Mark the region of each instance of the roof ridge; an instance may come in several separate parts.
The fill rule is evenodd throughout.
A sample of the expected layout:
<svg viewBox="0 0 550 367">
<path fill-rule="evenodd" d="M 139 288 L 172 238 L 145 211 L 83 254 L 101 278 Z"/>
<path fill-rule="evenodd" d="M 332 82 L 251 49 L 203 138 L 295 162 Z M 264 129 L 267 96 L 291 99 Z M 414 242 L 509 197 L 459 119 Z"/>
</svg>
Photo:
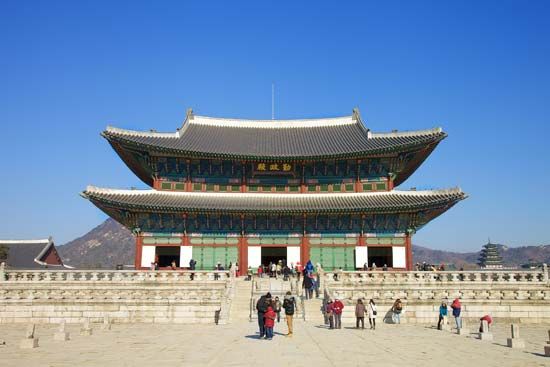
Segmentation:
<svg viewBox="0 0 550 367">
<path fill-rule="evenodd" d="M 264 128 L 268 129 L 289 128 L 298 128 L 319 127 L 328 126 L 351 125 L 359 123 L 352 115 L 322 118 L 288 119 L 279 119 L 275 120 L 261 119 L 226 118 L 198 115 L 194 115 L 187 120 L 187 123 L 197 125 L 214 126 L 225 127 L 248 128 Z"/>
<path fill-rule="evenodd" d="M 50 238 L 42 239 L 32 239 L 26 240 L 22 239 L 20 240 L 6 240 L 0 239 L 0 244 L 46 244 L 51 242 L 51 236 Z"/>
</svg>

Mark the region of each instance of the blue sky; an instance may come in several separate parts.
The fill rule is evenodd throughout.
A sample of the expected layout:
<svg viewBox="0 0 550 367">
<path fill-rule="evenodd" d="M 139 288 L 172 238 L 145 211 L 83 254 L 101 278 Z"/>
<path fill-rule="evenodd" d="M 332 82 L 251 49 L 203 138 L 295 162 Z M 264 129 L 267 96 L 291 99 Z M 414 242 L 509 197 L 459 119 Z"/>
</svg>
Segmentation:
<svg viewBox="0 0 550 367">
<path fill-rule="evenodd" d="M 419 170 L 399 188 L 441 188 L 459 186 L 471 196 L 418 232 L 413 242 L 430 247 L 460 251 L 477 250 L 488 238 L 511 246 L 548 244 L 550 216 L 548 147 L 550 100 L 550 4 L 546 1 L 464 1 L 304 2 L 288 1 L 215 2 L 0 1 L 0 120 L 2 135 L 1 206 L 0 238 L 54 237 L 59 245 L 84 233 L 105 219 L 105 215 L 78 194 L 89 184 L 110 187 L 143 187 L 99 134 L 108 124 L 131 129 L 174 131 L 184 119 L 186 108 L 192 107 L 197 114 L 228 117 L 271 118 L 271 82 L 276 83 L 276 118 L 299 118 L 347 115 L 357 105 L 367 126 L 375 131 L 423 129 L 441 125 L 449 135 Z"/>
</svg>

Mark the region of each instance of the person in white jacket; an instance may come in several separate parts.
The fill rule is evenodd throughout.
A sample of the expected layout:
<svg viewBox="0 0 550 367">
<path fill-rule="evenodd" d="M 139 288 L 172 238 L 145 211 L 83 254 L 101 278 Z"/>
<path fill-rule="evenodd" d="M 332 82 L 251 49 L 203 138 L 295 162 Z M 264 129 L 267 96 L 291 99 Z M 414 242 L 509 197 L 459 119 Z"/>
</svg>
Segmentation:
<svg viewBox="0 0 550 367">
<path fill-rule="evenodd" d="M 370 328 L 371 329 L 375 330 L 376 325 L 376 321 L 377 311 L 376 305 L 373 299 L 370 299 L 369 304 L 367 308 L 368 309 L 368 313 Z"/>
</svg>

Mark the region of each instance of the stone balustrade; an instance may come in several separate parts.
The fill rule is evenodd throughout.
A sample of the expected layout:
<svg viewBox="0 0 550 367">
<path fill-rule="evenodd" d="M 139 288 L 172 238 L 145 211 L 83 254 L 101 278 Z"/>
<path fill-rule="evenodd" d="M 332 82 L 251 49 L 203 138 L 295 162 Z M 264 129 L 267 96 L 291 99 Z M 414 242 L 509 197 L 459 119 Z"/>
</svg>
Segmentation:
<svg viewBox="0 0 550 367">
<path fill-rule="evenodd" d="M 541 270 L 525 271 L 492 270 L 488 271 L 458 271 L 428 272 L 422 271 L 400 272 L 371 271 L 367 272 L 324 272 L 321 284 L 331 298 L 339 298 L 349 305 L 344 316 L 353 319 L 353 305 L 358 298 L 375 300 L 379 306 L 379 310 L 384 310 L 383 314 L 386 319 L 393 303 L 399 297 L 406 306 L 407 322 L 436 322 L 439 306 L 443 300 L 450 303 L 454 298 L 460 298 L 463 305 L 463 317 L 478 322 L 479 318 L 487 313 L 500 321 L 529 323 L 550 322 L 550 282 L 548 278 L 548 270 L 545 265 Z"/>
<path fill-rule="evenodd" d="M 154 271 L 98 270 L 4 270 L 4 276 L 0 278 L 0 283 L 53 282 L 106 282 L 110 283 L 141 282 L 173 283 L 191 281 L 227 281 L 230 276 L 229 271 L 200 271 L 178 270 Z"/>
<path fill-rule="evenodd" d="M 547 268 L 545 264 L 542 270 L 531 271 L 490 270 L 484 271 L 439 271 L 435 272 L 427 271 L 339 271 L 323 272 L 323 280 L 328 283 L 357 284 L 406 284 L 410 285 L 415 284 L 463 284 L 467 283 L 482 284 L 504 284 L 511 283 L 550 284 Z"/>
<path fill-rule="evenodd" d="M 92 322 L 102 322 L 104 316 L 117 323 L 139 322 L 150 323 L 212 323 L 216 321 L 223 323 L 228 319 L 228 307 L 232 295 L 234 280 L 227 271 L 150 271 L 50 270 L 26 271 L 3 269 L 0 282 L 0 323 L 57 323 L 63 321 L 70 323 L 80 323 L 88 319 Z"/>
</svg>

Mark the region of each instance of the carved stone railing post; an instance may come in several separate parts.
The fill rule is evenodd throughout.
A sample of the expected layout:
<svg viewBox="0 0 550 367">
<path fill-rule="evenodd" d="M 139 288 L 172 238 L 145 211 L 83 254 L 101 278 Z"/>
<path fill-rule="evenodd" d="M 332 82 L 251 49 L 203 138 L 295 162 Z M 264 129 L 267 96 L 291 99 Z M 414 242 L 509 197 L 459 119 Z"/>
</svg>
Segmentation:
<svg viewBox="0 0 550 367">
<path fill-rule="evenodd" d="M 5 267 L 5 262 L 1 262 L 3 263 L 0 263 L 0 282 L 4 282 L 5 281 L 7 277 L 6 278 Z"/>
<path fill-rule="evenodd" d="M 549 283 L 549 277 L 548 268 L 546 263 L 544 263 L 543 266 L 542 270 L 543 272 L 543 280 L 545 283 Z"/>
</svg>

